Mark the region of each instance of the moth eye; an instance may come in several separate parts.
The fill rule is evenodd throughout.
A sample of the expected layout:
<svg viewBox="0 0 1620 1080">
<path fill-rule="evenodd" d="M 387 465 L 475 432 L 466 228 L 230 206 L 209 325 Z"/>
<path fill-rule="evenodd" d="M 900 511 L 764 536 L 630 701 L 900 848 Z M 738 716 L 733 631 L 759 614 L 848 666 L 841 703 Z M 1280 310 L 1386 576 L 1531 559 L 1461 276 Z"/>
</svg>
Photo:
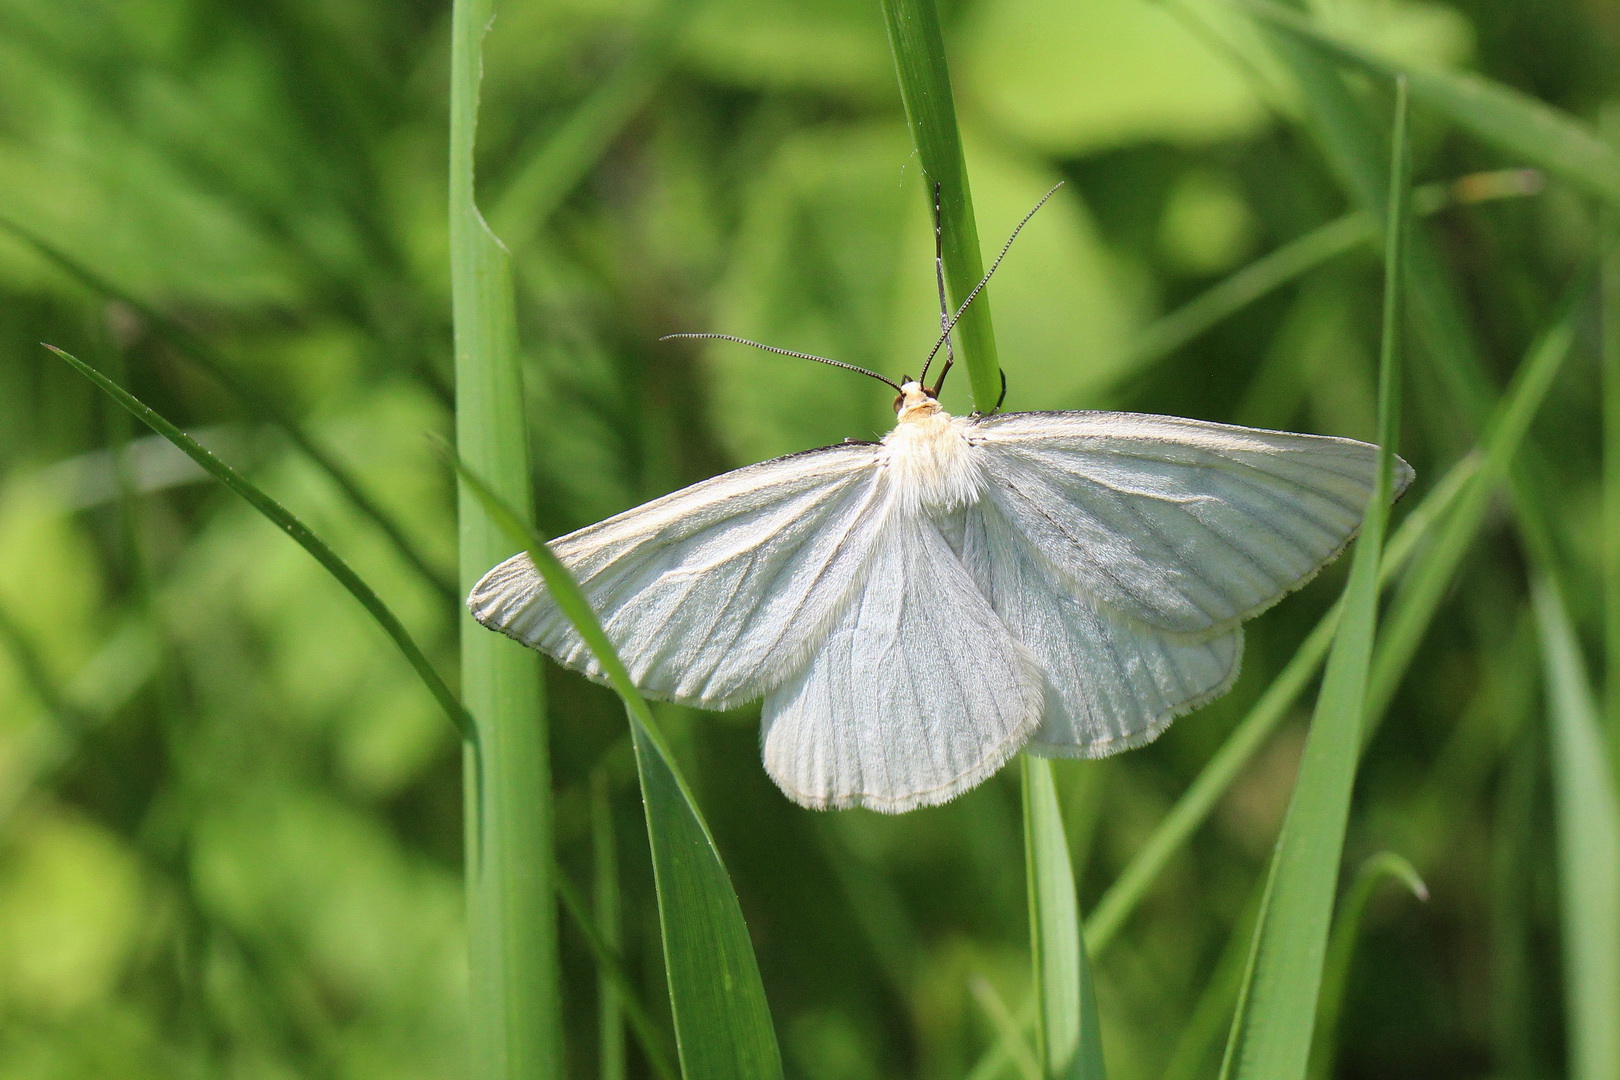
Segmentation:
<svg viewBox="0 0 1620 1080">
<path fill-rule="evenodd" d="M 897 414 L 900 410 L 905 396 L 902 394 L 896 396 L 893 403 L 893 407 Z"/>
</svg>

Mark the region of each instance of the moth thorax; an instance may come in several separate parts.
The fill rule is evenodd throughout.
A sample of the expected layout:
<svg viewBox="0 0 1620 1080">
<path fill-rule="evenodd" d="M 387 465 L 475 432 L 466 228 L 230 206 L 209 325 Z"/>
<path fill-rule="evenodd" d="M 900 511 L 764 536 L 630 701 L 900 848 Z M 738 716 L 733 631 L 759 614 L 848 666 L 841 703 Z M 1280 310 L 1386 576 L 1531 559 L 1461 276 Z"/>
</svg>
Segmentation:
<svg viewBox="0 0 1620 1080">
<path fill-rule="evenodd" d="M 889 451 L 889 466 L 896 496 L 917 509 L 938 513 L 953 511 L 977 502 L 985 481 L 963 429 L 967 421 L 950 416 L 936 405 L 931 412 L 904 419 L 883 441 Z"/>
<path fill-rule="evenodd" d="M 901 394 L 896 400 L 897 422 L 902 423 L 914 422 L 930 416 L 944 414 L 933 394 L 917 381 L 907 381 L 900 388 Z"/>
</svg>

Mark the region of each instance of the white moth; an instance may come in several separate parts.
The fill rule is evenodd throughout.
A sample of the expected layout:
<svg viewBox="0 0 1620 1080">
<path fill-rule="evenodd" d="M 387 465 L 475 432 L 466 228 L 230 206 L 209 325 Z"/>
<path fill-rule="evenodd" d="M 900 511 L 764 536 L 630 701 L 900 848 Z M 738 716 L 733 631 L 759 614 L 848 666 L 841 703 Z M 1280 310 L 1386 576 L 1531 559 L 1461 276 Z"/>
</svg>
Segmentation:
<svg viewBox="0 0 1620 1080">
<path fill-rule="evenodd" d="M 651 697 L 722 710 L 761 698 L 765 769 L 788 797 L 809 808 L 867 807 L 890 813 L 941 803 L 981 783 L 1020 749 L 1043 756 L 1102 757 L 1152 741 L 1172 719 L 1226 692 L 1238 674 L 1243 622 L 1309 580 L 1355 533 L 1374 488 L 1378 449 L 1363 442 L 1121 412 L 1044 412 L 951 416 L 921 378 L 898 386 L 896 427 L 879 443 L 831 445 L 742 468 L 686 488 L 556 540 L 550 546 L 578 580 L 638 687 Z M 468 604 L 477 620 L 601 682 L 602 668 L 553 601 L 526 553 L 494 567 L 473 589 Z M 1404 489 L 1413 472 L 1398 460 L 1397 489 Z"/>
<path fill-rule="evenodd" d="M 763 760 L 774 782 L 797 803 L 814 808 L 864 806 L 891 813 L 943 802 L 979 784 L 1021 749 L 1045 756 L 1100 757 L 1145 744 L 1178 716 L 1226 692 L 1239 672 L 1241 624 L 1311 578 L 1354 534 L 1373 490 L 1377 449 L 1355 440 L 1266 431 L 1179 418 L 1108 412 L 1055 412 L 952 417 L 919 382 L 906 382 L 895 428 L 878 444 L 832 446 L 775 459 L 713 478 L 558 539 L 550 546 L 579 581 L 638 687 L 650 696 L 716 710 L 763 698 Z M 468 599 L 476 619 L 600 681 L 602 669 L 550 597 L 526 553 L 486 574 Z M 1413 474 L 1399 461 L 1398 488 Z"/>
</svg>

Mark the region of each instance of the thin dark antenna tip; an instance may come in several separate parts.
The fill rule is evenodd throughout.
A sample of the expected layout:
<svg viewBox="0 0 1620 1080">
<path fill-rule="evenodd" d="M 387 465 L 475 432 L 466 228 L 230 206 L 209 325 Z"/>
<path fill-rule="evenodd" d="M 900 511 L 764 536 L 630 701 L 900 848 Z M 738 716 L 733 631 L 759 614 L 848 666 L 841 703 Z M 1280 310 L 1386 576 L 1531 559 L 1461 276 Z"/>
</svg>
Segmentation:
<svg viewBox="0 0 1620 1080">
<path fill-rule="evenodd" d="M 988 270 L 954 313 L 928 355 L 927 363 L 932 360 L 949 339 L 952 330 L 973 301 L 980 293 L 1001 264 L 1022 229 L 1065 182 L 1060 180 L 1050 188 L 1016 226 Z"/>
<path fill-rule="evenodd" d="M 706 332 L 696 333 L 678 333 L 661 336 L 658 340 L 664 341 L 683 339 L 721 340 L 749 346 L 768 352 L 780 355 L 810 360 L 862 374 L 882 382 L 899 392 L 903 392 L 899 385 L 874 371 L 841 361 L 802 352 L 771 346 L 729 334 Z"/>
</svg>

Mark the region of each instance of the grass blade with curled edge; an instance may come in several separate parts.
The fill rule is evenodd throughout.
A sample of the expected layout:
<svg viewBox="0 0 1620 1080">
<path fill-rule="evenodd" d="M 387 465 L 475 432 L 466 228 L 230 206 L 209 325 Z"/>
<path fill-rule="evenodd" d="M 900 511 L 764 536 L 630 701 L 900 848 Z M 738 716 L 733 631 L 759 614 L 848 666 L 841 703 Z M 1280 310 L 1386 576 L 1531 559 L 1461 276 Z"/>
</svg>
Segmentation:
<svg viewBox="0 0 1620 1080">
<path fill-rule="evenodd" d="M 1409 165 L 1405 84 L 1399 83 L 1397 92 L 1390 172 L 1390 218 L 1386 233 L 1383 329 L 1379 371 L 1379 453 L 1377 478 L 1356 546 L 1339 622 L 1293 793 L 1272 861 L 1248 969 L 1221 1073 L 1244 1080 L 1298 1080 L 1306 1074 L 1329 926 L 1360 749 L 1377 620 L 1379 567 L 1393 486 L 1395 442 L 1399 423 L 1399 319 Z"/>
<path fill-rule="evenodd" d="M 89 365 L 61 349 L 48 345 L 44 346 L 81 373 L 142 422 L 171 443 L 251 505 L 304 548 L 361 603 L 394 642 L 467 742 L 476 744 L 475 726 L 468 712 L 381 598 L 328 546 L 280 504 L 167 420 Z"/>
<path fill-rule="evenodd" d="M 1096 1002 L 1080 928 L 1075 881 L 1050 761 L 1025 754 L 1020 756 L 1023 764 L 1023 800 L 1031 943 L 1038 1010 L 1036 1028 L 1037 1053 L 1046 1077 L 1064 1080 L 1102 1080 L 1106 1077 Z"/>
<path fill-rule="evenodd" d="M 1620 800 L 1580 647 L 1562 598 L 1552 582 L 1538 579 L 1533 594 L 1546 674 L 1558 853 L 1559 891 L 1564 959 L 1567 1052 L 1570 1080 L 1613 1080 L 1620 1075 Z"/>
<path fill-rule="evenodd" d="M 464 755 L 464 872 L 470 998 L 468 1046 L 473 1080 L 524 1080 L 561 1075 L 565 1062 L 555 888 L 556 868 L 549 736 L 540 657 L 479 626 L 463 606 L 459 613 L 462 693 L 479 723 L 479 755 Z M 514 298 L 508 255 L 485 224 L 476 199 L 475 161 L 484 56 L 483 40 L 495 16 L 495 0 L 452 0 L 451 9 L 447 206 L 455 371 L 455 427 L 457 458 L 465 461 L 525 519 L 532 509 L 532 481 Z M 463 482 L 457 489 L 458 574 L 462 595 L 511 550 L 501 528 Z"/>
<path fill-rule="evenodd" d="M 1317 1033 L 1312 1049 L 1308 1074 L 1314 1080 L 1330 1080 L 1337 1041 L 1337 1026 L 1347 985 L 1351 963 L 1364 916 L 1379 885 L 1388 880 L 1400 881 L 1418 900 L 1427 901 L 1429 897 L 1427 886 L 1406 858 L 1388 851 L 1372 855 L 1362 864 L 1340 903 L 1327 952 L 1317 1013 Z"/>
<path fill-rule="evenodd" d="M 1290 34 L 1340 62 L 1381 78 L 1406 77 L 1412 100 L 1441 113 L 1496 148 L 1563 177 L 1599 198 L 1620 205 L 1620 154 L 1574 117 L 1499 83 L 1466 74 L 1399 63 L 1330 33 L 1304 14 L 1271 0 L 1228 0 L 1273 26 Z"/>
<path fill-rule="evenodd" d="M 689 1080 L 725 1077 L 743 1080 L 777 1080 L 783 1075 L 780 1055 L 756 959 L 737 898 L 712 836 L 644 698 L 640 695 L 578 584 L 542 540 L 460 462 L 455 464 L 464 482 L 513 542 L 526 548 L 557 605 L 599 661 L 608 682 L 621 699 L 629 719 L 644 800 L 663 937 L 666 970 L 682 1074 Z"/>
</svg>

